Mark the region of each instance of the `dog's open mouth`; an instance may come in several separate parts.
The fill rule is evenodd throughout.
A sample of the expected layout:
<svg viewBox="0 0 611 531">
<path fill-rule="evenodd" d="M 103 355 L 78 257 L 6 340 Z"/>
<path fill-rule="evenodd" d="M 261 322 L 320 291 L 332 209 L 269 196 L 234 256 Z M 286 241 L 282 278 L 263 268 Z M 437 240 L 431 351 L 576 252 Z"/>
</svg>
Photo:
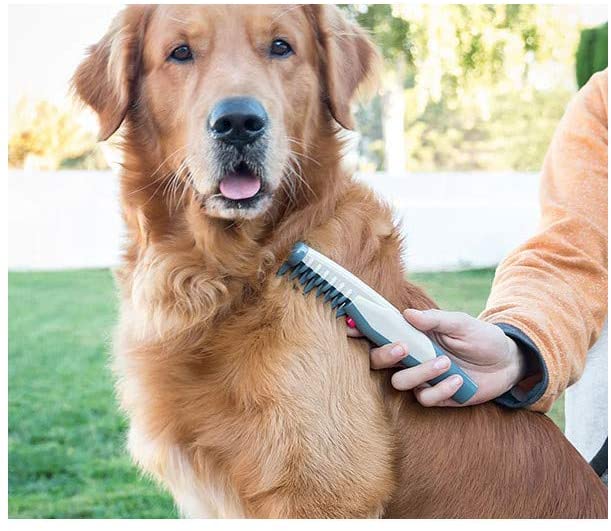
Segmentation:
<svg viewBox="0 0 611 531">
<path fill-rule="evenodd" d="M 220 182 L 219 189 L 221 195 L 226 199 L 232 201 L 246 201 L 255 198 L 262 190 L 262 185 L 261 178 L 257 175 L 242 161 L 234 170 L 226 174 Z"/>
<path fill-rule="evenodd" d="M 236 165 L 229 165 L 219 180 L 214 191 L 205 195 L 198 193 L 196 195 L 202 207 L 210 216 L 228 219 L 252 219 L 267 209 L 271 204 L 272 197 L 269 184 L 264 172 L 257 164 L 242 160 Z"/>
</svg>

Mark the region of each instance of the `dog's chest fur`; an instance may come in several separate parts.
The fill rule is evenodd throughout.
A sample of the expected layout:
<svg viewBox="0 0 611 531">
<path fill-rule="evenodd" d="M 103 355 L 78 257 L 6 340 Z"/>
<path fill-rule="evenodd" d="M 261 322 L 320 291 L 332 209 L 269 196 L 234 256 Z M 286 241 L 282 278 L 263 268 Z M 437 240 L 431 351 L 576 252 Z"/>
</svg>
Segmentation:
<svg viewBox="0 0 611 531">
<path fill-rule="evenodd" d="M 243 303 L 244 290 L 198 271 L 197 265 L 177 267 L 176 257 L 161 255 L 151 246 L 133 268 L 123 294 L 121 318 L 115 343 L 115 366 L 121 403 L 130 418 L 129 448 L 136 462 L 168 487 L 182 512 L 188 516 L 378 516 L 393 484 L 392 437 L 377 376 L 369 373 L 365 346 L 350 342 L 329 308 L 313 298 L 306 298 L 285 280 L 268 275 L 257 289 L 257 296 Z"/>
</svg>

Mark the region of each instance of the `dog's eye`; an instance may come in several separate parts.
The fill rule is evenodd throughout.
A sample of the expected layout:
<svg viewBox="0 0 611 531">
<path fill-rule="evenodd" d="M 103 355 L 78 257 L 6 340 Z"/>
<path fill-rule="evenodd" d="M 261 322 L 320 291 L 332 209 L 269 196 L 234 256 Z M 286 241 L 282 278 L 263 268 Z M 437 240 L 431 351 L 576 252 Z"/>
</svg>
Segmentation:
<svg viewBox="0 0 611 531">
<path fill-rule="evenodd" d="M 291 46 L 286 42 L 282 39 L 277 39 L 272 42 L 270 49 L 270 55 L 273 57 L 286 57 L 292 54 L 293 50 Z"/>
<path fill-rule="evenodd" d="M 180 62 L 185 62 L 191 60 L 193 57 L 190 47 L 187 45 L 181 45 L 172 51 L 169 57 L 174 60 Z"/>
</svg>

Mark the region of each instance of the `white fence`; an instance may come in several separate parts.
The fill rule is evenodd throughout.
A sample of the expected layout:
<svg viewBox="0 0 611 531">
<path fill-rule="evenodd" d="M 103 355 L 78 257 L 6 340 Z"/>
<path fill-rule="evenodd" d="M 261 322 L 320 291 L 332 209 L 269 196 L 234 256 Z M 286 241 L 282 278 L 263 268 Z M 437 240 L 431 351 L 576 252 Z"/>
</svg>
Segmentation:
<svg viewBox="0 0 611 531">
<path fill-rule="evenodd" d="M 531 173 L 443 173 L 391 175 L 380 173 L 360 176 L 393 205 L 406 237 L 406 259 L 411 271 L 458 269 L 496 265 L 506 254 L 535 231 L 538 218 L 538 176 Z M 119 210 L 117 176 L 111 172 L 69 171 L 50 172 L 9 171 L 9 270 L 43 270 L 115 266 L 118 262 L 124 230 Z"/>
<path fill-rule="evenodd" d="M 116 265 L 119 260 L 123 227 L 118 201 L 118 180 L 111 171 L 66 171 L 56 172 L 34 171 L 9 171 L 9 235 L 9 248 L 8 259 L 9 269 L 20 270 L 37 270 L 104 267 Z"/>
</svg>

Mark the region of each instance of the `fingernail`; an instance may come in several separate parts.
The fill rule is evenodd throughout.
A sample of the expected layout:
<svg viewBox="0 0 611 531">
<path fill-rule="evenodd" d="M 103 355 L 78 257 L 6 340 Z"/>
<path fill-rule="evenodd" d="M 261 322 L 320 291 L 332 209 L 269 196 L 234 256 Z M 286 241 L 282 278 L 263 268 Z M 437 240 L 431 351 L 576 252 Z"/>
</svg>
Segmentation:
<svg viewBox="0 0 611 531">
<path fill-rule="evenodd" d="M 392 347 L 391 351 L 391 355 L 395 358 L 399 358 L 404 356 L 405 352 L 402 346 L 400 345 L 396 345 Z"/>
<path fill-rule="evenodd" d="M 457 387 L 462 383 L 462 379 L 460 376 L 456 375 L 455 375 L 451 377 L 450 378 L 450 385 L 453 387 Z"/>
<path fill-rule="evenodd" d="M 448 368 L 450 364 L 450 359 L 446 356 L 440 356 L 435 360 L 434 364 L 434 368 L 437 369 L 444 369 Z"/>
</svg>

